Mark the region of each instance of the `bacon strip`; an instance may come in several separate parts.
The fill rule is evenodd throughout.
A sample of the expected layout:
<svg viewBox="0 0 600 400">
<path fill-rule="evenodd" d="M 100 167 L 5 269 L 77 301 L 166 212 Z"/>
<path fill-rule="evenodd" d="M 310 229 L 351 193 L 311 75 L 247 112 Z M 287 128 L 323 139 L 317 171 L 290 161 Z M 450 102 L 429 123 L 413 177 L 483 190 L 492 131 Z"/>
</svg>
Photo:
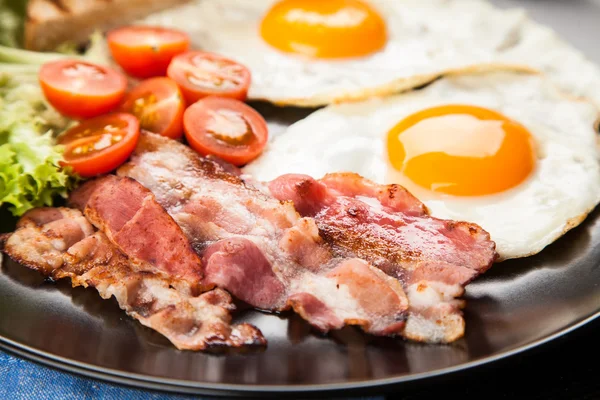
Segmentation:
<svg viewBox="0 0 600 400">
<path fill-rule="evenodd" d="M 408 338 L 420 341 L 450 342 L 464 334 L 464 322 L 460 309 L 465 305 L 458 298 L 464 294 L 464 286 L 491 267 L 497 256 L 494 245 L 488 233 L 475 224 L 437 219 L 429 216 L 428 211 L 422 203 L 399 185 L 378 185 L 353 173 L 328 174 L 318 181 L 307 175 L 284 175 L 268 183 L 265 191 L 283 201 L 291 201 L 303 216 L 314 218 L 321 236 L 331 247 L 336 255 L 346 257 L 360 257 L 400 281 L 408 296 L 410 307 L 410 314 L 403 335 Z"/>
<path fill-rule="evenodd" d="M 66 208 L 42 208 L 32 210 L 21 218 L 15 232 L 5 238 L 4 252 L 17 262 L 54 279 L 70 278 L 73 286 L 94 287 L 105 300 L 114 296 L 122 309 L 142 324 L 163 334 L 180 350 L 202 350 L 226 347 L 266 346 L 266 341 L 259 329 L 247 324 L 231 325 L 231 313 L 235 307 L 229 294 L 219 288 L 195 297 L 190 285 L 152 273 L 139 271 L 123 253 L 102 232 L 96 231 L 79 210 Z"/>
<path fill-rule="evenodd" d="M 91 223 L 104 232 L 107 236 L 130 260 L 137 271 L 144 271 L 161 274 L 166 277 L 184 280 L 192 285 L 198 285 L 202 277 L 201 261 L 176 223 L 155 200 L 151 192 L 133 180 L 118 178 L 112 174 L 98 179 L 89 181 L 71 194 L 69 202 L 71 206 L 79 208 Z"/>
<path fill-rule="evenodd" d="M 407 316 L 408 302 L 401 285 L 361 259 L 353 257 L 335 257 L 319 235 L 317 226 L 312 218 L 301 218 L 292 204 L 279 201 L 245 183 L 237 171 L 211 159 L 202 157 L 181 143 L 145 132 L 140 137 L 137 148 L 129 162 L 118 170 L 118 175 L 133 178 L 151 191 L 157 200 L 178 224 L 202 260 L 204 268 L 204 285 L 216 285 L 256 308 L 272 311 L 281 311 L 292 308 L 317 329 L 324 331 L 339 329 L 346 325 L 357 325 L 370 334 L 379 335 L 402 335 Z M 369 282 L 368 291 L 364 282 Z"/>
</svg>

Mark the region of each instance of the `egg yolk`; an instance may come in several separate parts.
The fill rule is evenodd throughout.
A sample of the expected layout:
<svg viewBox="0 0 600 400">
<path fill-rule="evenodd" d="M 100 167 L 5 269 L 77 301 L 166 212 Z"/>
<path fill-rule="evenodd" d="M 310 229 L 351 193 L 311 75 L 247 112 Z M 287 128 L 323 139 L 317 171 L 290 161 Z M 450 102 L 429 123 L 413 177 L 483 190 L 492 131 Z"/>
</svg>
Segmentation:
<svg viewBox="0 0 600 400">
<path fill-rule="evenodd" d="M 388 132 L 387 147 L 389 159 L 394 169 L 418 185 L 431 191 L 460 196 L 476 196 L 494 194 L 513 188 L 523 182 L 533 170 L 535 162 L 534 146 L 531 134 L 524 126 L 494 111 L 488 109 L 466 105 L 447 105 L 420 111 L 404 119 Z"/>
<path fill-rule="evenodd" d="M 387 40 L 386 24 L 382 17 L 368 4 L 359 0 L 284 0 L 275 4 L 263 18 L 260 29 L 260 33 L 264 40 L 272 46 L 282 51 L 317 58 L 337 58 L 360 57 L 376 52 L 384 46 Z"/>
</svg>

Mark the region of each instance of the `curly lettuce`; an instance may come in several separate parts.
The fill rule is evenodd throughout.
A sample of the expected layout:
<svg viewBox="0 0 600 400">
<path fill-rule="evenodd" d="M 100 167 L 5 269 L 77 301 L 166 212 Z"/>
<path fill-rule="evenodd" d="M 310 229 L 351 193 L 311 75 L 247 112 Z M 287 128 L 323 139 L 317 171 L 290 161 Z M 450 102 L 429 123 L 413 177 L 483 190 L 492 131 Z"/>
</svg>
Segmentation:
<svg viewBox="0 0 600 400">
<path fill-rule="evenodd" d="M 18 80 L 8 74 L 4 74 L 0 82 L 0 205 L 7 206 L 9 211 L 16 217 L 33 208 L 43 206 L 51 206 L 57 197 L 65 197 L 77 180 L 76 176 L 60 166 L 62 155 L 62 148 L 55 144 L 55 135 L 63 130 L 70 124 L 69 120 L 62 117 L 47 105 L 40 88 L 35 81 L 29 81 L 22 76 Z"/>
</svg>

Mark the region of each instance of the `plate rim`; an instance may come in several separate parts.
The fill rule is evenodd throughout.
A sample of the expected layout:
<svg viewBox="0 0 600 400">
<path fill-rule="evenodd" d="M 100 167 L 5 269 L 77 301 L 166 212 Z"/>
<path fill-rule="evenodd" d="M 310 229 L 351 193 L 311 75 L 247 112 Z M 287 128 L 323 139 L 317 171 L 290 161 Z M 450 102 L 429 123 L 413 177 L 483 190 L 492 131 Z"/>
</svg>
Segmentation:
<svg viewBox="0 0 600 400">
<path fill-rule="evenodd" d="M 291 393 L 310 395 L 325 393 L 331 394 L 335 392 L 384 390 L 387 388 L 403 384 L 416 383 L 436 378 L 440 378 L 481 367 L 528 352 L 549 344 L 571 333 L 600 318 L 600 308 L 592 314 L 562 328 L 553 333 L 511 349 L 492 355 L 453 366 L 425 372 L 394 377 L 340 383 L 293 385 L 261 385 L 212 383 L 156 377 L 134 373 L 130 373 L 110 368 L 102 367 L 49 353 L 18 342 L 0 335 L 0 349 L 19 356 L 23 358 L 61 371 L 107 382 L 139 389 L 148 389 L 174 393 L 187 394 L 248 396 L 253 395 L 266 395 L 271 396 L 284 393 L 289 395 Z"/>
</svg>

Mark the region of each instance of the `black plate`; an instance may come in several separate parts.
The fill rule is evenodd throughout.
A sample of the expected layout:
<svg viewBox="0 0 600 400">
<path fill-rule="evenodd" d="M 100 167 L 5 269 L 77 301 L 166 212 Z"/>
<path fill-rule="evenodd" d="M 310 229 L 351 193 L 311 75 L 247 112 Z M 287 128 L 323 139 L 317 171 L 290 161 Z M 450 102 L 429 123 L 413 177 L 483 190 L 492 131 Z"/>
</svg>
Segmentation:
<svg viewBox="0 0 600 400">
<path fill-rule="evenodd" d="M 269 339 L 269 347 L 265 351 L 246 354 L 213 355 L 176 351 L 166 339 L 124 315 L 114 301 L 102 301 L 94 289 L 70 288 L 68 282 L 49 283 L 38 274 L 5 260 L 0 277 L 0 343 L 9 349 L 48 364 L 109 380 L 147 387 L 206 393 L 223 392 L 230 393 L 331 390 L 372 387 L 418 380 L 487 363 L 548 341 L 600 315 L 600 209 L 585 222 L 535 257 L 498 264 L 468 287 L 466 312 L 467 329 L 465 338 L 446 346 L 423 345 L 388 339 L 380 340 L 369 338 L 353 329 L 346 329 L 328 337 L 314 335 L 303 321 L 294 316 L 275 316 L 249 312 L 239 318 L 257 325 Z"/>
<path fill-rule="evenodd" d="M 428 382 L 431 378 L 489 363 L 550 341 L 600 316 L 600 210 L 597 210 L 581 225 L 534 257 L 498 264 L 467 288 L 466 337 L 451 345 L 432 346 L 409 343 L 398 340 L 369 338 L 353 329 L 346 329 L 326 337 L 315 335 L 303 321 L 292 315 L 277 316 L 248 312 L 237 318 L 253 323 L 261 329 L 270 341 L 266 351 L 244 354 L 213 355 L 176 351 L 166 339 L 126 316 L 113 300 L 103 302 L 94 289 L 71 288 L 68 282 L 48 283 L 38 274 L 5 259 L 0 272 L 0 346 L 22 356 L 69 371 L 121 383 L 150 388 L 209 394 L 273 394 L 292 391 L 303 392 L 342 391 L 348 389 L 379 390 L 412 382 Z M 550 20 L 566 10 L 581 7 L 583 19 L 578 22 L 579 29 L 584 29 L 588 17 L 600 11 L 590 2 L 545 2 L 554 13 L 546 14 Z M 259 105 L 260 110 L 271 119 L 274 130 L 304 115 L 307 111 L 281 110 Z M 5 215 L 0 215 L 1 222 L 10 224 Z M 522 2 L 501 0 L 505 4 Z"/>
</svg>

